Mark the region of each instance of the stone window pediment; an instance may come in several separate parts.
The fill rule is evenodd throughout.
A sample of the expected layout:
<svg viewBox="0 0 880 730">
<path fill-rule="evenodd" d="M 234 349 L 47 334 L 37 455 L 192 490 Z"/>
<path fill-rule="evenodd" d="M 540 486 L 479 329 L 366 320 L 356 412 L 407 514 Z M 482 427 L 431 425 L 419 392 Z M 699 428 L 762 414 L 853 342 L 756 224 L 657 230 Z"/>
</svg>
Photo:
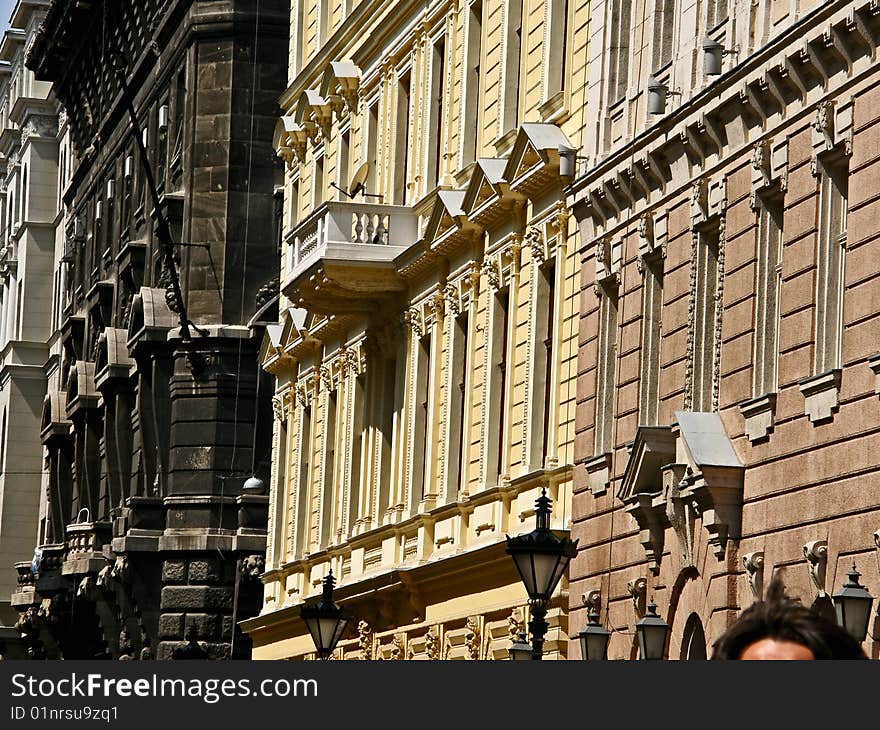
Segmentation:
<svg viewBox="0 0 880 730">
<path fill-rule="evenodd" d="M 744 468 L 735 451 L 718 412 L 675 412 L 675 423 L 669 426 L 641 426 L 637 431 L 618 495 L 639 526 L 640 538 L 652 573 L 659 573 L 667 529 L 671 527 L 676 535 L 683 568 L 693 566 L 694 528 L 698 516 L 708 534 L 707 540 L 720 560 L 724 556 L 728 539 L 738 539 L 741 531 L 741 521 Z"/>
<path fill-rule="evenodd" d="M 521 126 L 505 167 L 504 178 L 510 182 L 511 189 L 518 190 L 527 195 L 542 190 L 554 180 L 558 179 L 560 148 L 575 148 L 559 127 L 554 124 L 544 123 L 526 123 Z"/>
<path fill-rule="evenodd" d="M 439 190 L 432 211 L 425 229 L 424 239 L 431 244 L 431 249 L 450 248 L 461 240 L 471 240 L 470 232 L 476 228 L 468 219 L 462 204 L 464 200 L 465 192 L 460 190 Z"/>
<path fill-rule="evenodd" d="M 479 158 L 475 164 L 464 192 L 464 197 L 461 205 L 469 219 L 485 227 L 489 227 L 504 215 L 505 206 L 499 204 L 506 198 L 510 198 L 509 187 L 504 177 L 507 160 L 503 158 Z"/>
</svg>

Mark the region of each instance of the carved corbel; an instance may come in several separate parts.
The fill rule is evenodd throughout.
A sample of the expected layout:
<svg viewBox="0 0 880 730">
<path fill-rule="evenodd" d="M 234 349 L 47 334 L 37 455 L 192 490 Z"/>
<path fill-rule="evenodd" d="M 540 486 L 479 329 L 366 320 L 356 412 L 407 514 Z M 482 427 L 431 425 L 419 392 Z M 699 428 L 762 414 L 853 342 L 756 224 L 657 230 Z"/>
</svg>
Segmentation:
<svg viewBox="0 0 880 730">
<path fill-rule="evenodd" d="M 707 186 L 706 181 L 702 179 L 698 179 L 693 182 L 691 187 L 690 202 L 690 210 L 692 222 L 703 222 L 707 216 Z"/>
<path fill-rule="evenodd" d="M 692 506 L 688 500 L 681 497 L 680 490 L 680 484 L 685 475 L 687 467 L 683 464 L 669 464 L 661 469 L 663 489 L 663 499 L 666 509 L 666 516 L 676 535 L 678 543 L 682 569 L 694 566 L 693 553 L 693 535 L 694 511 Z"/>
<path fill-rule="evenodd" d="M 627 586 L 628 593 L 630 594 L 637 619 L 641 619 L 645 616 L 647 605 L 647 577 L 639 577 L 632 580 L 628 581 Z"/>
<path fill-rule="evenodd" d="M 495 291 L 500 290 L 502 283 L 500 268 L 497 259 L 494 257 L 487 257 L 483 262 L 481 269 L 482 274 L 484 274 L 490 287 Z"/>
<path fill-rule="evenodd" d="M 415 335 L 420 338 L 424 335 L 424 325 L 422 319 L 421 313 L 417 307 L 410 307 L 404 311 L 403 316 L 404 321 L 410 328 Z"/>
<path fill-rule="evenodd" d="M 583 605 L 588 609 L 588 612 L 594 610 L 599 611 L 601 602 L 601 590 L 598 588 L 594 588 L 583 593 L 581 597 Z"/>
<path fill-rule="evenodd" d="M 369 661 L 373 659 L 374 650 L 374 645 L 372 628 L 367 621 L 361 620 L 358 625 L 358 643 L 361 660 Z"/>
<path fill-rule="evenodd" d="M 827 540 L 817 540 L 806 543 L 803 547 L 803 552 L 808 564 L 810 577 L 818 592 L 819 597 L 825 596 L 826 592 L 825 588 L 828 552 Z"/>
<path fill-rule="evenodd" d="M 546 260 L 547 256 L 544 237 L 540 229 L 536 226 L 531 226 L 526 233 L 523 239 L 524 245 L 529 248 L 533 260 L 540 266 Z"/>
<path fill-rule="evenodd" d="M 639 528 L 639 540 L 644 550 L 649 569 L 653 575 L 658 575 L 664 547 L 665 533 L 668 521 L 664 508 L 654 499 L 659 496 L 662 500 L 662 495 L 639 493 L 626 500 L 626 510 L 635 520 Z"/>
<path fill-rule="evenodd" d="M 743 565 L 746 571 L 749 587 L 755 601 L 759 601 L 763 600 L 764 551 L 754 551 L 746 554 L 742 556 Z"/>
</svg>

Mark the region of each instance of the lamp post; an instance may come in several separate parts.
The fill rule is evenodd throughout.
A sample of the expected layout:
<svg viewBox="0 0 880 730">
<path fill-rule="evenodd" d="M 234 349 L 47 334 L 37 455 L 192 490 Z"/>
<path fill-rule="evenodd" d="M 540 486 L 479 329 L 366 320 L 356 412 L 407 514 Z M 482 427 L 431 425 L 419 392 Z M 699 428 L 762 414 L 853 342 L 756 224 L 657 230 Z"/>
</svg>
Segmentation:
<svg viewBox="0 0 880 730">
<path fill-rule="evenodd" d="M 352 617 L 335 603 L 332 597 L 335 580 L 331 572 L 323 579 L 323 586 L 322 595 L 319 601 L 310 605 L 303 605 L 300 610 L 300 615 L 307 627 L 312 637 L 319 660 L 327 660 L 331 656 Z"/>
<path fill-rule="evenodd" d="M 536 527 L 532 532 L 514 537 L 507 536 L 507 553 L 513 557 L 516 567 L 528 593 L 531 616 L 529 628 L 532 638 L 532 659 L 542 660 L 544 639 L 548 626 L 545 619 L 550 598 L 566 569 L 569 562 L 576 554 L 577 540 L 572 541 L 566 536 L 560 536 L 550 529 L 551 501 L 546 495 L 546 489 L 542 489 L 542 495 L 536 501 Z"/>
<path fill-rule="evenodd" d="M 647 614 L 636 624 L 636 628 L 641 660 L 663 660 L 669 628 L 668 624 L 657 614 L 657 606 L 652 600 L 647 607 Z"/>
<path fill-rule="evenodd" d="M 607 659 L 607 649 L 610 636 L 610 632 L 599 624 L 599 614 L 597 608 L 592 608 L 589 613 L 588 622 L 584 630 L 579 633 L 579 637 L 581 650 L 581 658 L 584 660 L 603 660 Z"/>
<path fill-rule="evenodd" d="M 870 613 L 874 598 L 859 582 L 860 575 L 854 563 L 848 575 L 849 579 L 838 592 L 833 595 L 832 599 L 835 607 L 838 624 L 843 628 L 860 643 L 866 638 L 870 617 Z"/>
</svg>

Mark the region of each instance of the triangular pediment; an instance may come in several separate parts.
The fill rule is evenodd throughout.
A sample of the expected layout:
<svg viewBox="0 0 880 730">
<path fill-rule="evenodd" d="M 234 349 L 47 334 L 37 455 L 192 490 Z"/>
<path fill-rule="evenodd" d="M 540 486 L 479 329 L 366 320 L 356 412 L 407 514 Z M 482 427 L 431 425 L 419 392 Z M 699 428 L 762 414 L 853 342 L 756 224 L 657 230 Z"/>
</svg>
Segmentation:
<svg viewBox="0 0 880 730">
<path fill-rule="evenodd" d="M 437 194 L 432 211 L 425 229 L 425 241 L 433 241 L 452 228 L 461 228 L 464 217 L 464 211 L 461 206 L 466 192 L 457 190 L 440 190 Z"/>
<path fill-rule="evenodd" d="M 572 148 L 571 144 L 560 128 L 554 124 L 542 123 L 526 123 L 521 126 L 507 162 L 504 176 L 512 185 L 535 169 L 552 164 L 558 164 L 560 148 Z"/>
<path fill-rule="evenodd" d="M 308 329 L 307 321 L 314 318 L 314 315 L 310 315 L 306 310 L 294 307 L 288 307 L 281 315 L 280 319 L 279 346 L 286 346 L 295 340 L 300 338 L 300 334 L 303 330 Z"/>
<path fill-rule="evenodd" d="M 660 492 L 662 488 L 660 468 L 675 461 L 676 451 L 676 439 L 671 426 L 642 426 L 638 427 L 625 470 L 618 496 L 624 502 L 638 494 L 652 494 Z"/>
<path fill-rule="evenodd" d="M 506 164 L 506 160 L 499 158 L 479 158 L 476 163 L 465 191 L 462 207 L 467 214 L 481 207 L 491 200 L 499 198 L 502 194 L 501 185 L 504 179 L 503 175 Z"/>
</svg>

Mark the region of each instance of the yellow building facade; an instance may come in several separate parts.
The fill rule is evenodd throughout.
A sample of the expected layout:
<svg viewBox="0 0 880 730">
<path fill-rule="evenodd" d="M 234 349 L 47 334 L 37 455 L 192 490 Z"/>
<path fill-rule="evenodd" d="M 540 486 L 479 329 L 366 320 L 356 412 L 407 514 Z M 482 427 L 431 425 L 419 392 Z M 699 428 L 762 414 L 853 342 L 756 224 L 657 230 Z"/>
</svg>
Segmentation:
<svg viewBox="0 0 880 730">
<path fill-rule="evenodd" d="M 321 581 L 331 569 L 338 582 L 334 597 L 358 618 L 336 652 L 338 658 L 505 659 L 511 640 L 529 621 L 525 592 L 505 548 L 504 535 L 532 530 L 535 501 L 544 487 L 554 502 L 553 528 L 570 529 L 579 285 L 575 218 L 566 207 L 560 152 L 581 147 L 588 82 L 589 7 L 561 0 L 464 0 L 421 2 L 298 0 L 291 9 L 290 78 L 275 136 L 276 151 L 287 162 L 281 281 L 281 322 L 268 329 L 261 354 L 263 367 L 276 377 L 273 475 L 263 611 L 242 625 L 254 642 L 254 658 L 308 658 L 315 650 L 298 613 L 303 601 L 320 593 Z M 563 581 L 548 613 L 547 657 L 564 658 L 568 649 L 567 584 Z"/>
</svg>

